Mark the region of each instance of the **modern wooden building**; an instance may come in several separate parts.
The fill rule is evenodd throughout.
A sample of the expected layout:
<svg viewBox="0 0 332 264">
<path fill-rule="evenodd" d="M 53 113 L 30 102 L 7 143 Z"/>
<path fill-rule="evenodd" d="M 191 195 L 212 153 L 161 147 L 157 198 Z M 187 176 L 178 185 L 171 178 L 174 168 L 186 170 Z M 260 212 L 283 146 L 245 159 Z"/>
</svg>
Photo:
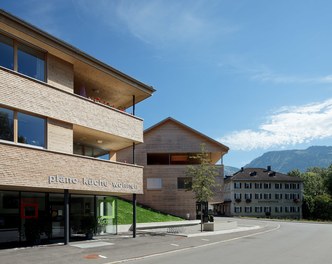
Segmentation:
<svg viewBox="0 0 332 264">
<path fill-rule="evenodd" d="M 96 59 L 65 42 L 0 9 L 0 243 L 22 243 L 27 240 L 28 222 L 36 222 L 35 227 L 46 227 L 41 238 L 62 239 L 66 243 L 73 237 L 83 232 L 82 219 L 87 217 L 102 220 L 104 232 L 116 233 L 115 196 L 121 194 L 143 194 L 143 166 L 132 164 L 132 158 L 126 163 L 117 161 L 117 151 L 143 142 L 143 120 L 135 115 L 135 105 L 151 96 L 154 89 Z"/>
<path fill-rule="evenodd" d="M 266 168 L 243 168 L 232 176 L 227 178 L 225 181 L 224 190 L 224 214 L 227 216 L 242 216 L 261 217 L 284 218 L 294 218 L 298 219 L 302 218 L 303 183 L 303 181 L 298 177 L 289 176 L 272 170 L 270 165 Z"/>
<path fill-rule="evenodd" d="M 163 212 L 182 217 L 192 219 L 196 219 L 196 201 L 192 192 L 187 190 L 187 185 L 190 180 L 186 175 L 188 165 L 195 165 L 198 161 L 192 157 L 201 152 L 201 144 L 205 144 L 206 150 L 210 156 L 211 164 L 215 164 L 218 168 L 219 174 L 216 181 L 221 185 L 219 189 L 216 189 L 215 196 L 209 203 L 210 209 L 217 211 L 219 210 L 219 206 L 223 201 L 222 193 L 221 191 L 224 177 L 222 159 L 224 154 L 228 152 L 228 147 L 213 139 L 170 117 L 169 117 L 149 128 L 144 131 L 144 143 L 140 144 L 136 146 L 136 163 L 144 167 L 144 180 L 143 184 L 144 194 L 137 195 L 137 201 L 144 205 Z M 130 149 L 128 150 L 119 152 L 118 158 L 123 161 L 130 159 Z M 217 162 L 221 162 L 218 166 Z"/>
</svg>

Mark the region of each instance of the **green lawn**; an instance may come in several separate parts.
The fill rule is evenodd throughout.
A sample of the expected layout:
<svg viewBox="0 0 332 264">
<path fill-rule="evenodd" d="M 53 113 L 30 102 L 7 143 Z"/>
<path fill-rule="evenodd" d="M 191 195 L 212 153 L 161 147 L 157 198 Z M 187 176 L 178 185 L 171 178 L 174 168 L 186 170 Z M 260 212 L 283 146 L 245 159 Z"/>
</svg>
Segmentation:
<svg viewBox="0 0 332 264">
<path fill-rule="evenodd" d="M 163 214 L 159 212 L 154 211 L 151 209 L 147 209 L 140 207 L 142 206 L 137 205 L 137 223 L 159 222 L 177 221 L 181 221 L 184 219 L 177 217 L 166 214 Z M 118 210 L 118 224 L 132 224 L 132 204 L 128 202 L 127 202 L 120 199 L 117 200 Z"/>
</svg>

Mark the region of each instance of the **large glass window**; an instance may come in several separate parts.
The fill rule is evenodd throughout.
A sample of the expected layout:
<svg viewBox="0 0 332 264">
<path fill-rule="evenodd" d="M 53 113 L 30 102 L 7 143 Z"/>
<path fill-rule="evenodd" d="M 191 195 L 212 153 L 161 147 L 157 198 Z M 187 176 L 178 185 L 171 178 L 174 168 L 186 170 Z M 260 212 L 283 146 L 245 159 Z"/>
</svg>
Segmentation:
<svg viewBox="0 0 332 264">
<path fill-rule="evenodd" d="M 148 153 L 147 156 L 147 164 L 150 165 L 169 165 L 170 161 L 169 160 L 169 154 L 165 153 L 158 153 L 154 154 L 152 153 Z"/>
<path fill-rule="evenodd" d="M 90 146 L 77 143 L 74 142 L 74 146 L 73 153 L 79 155 L 92 157 L 105 160 L 110 160 L 110 157 L 109 150 L 105 150 L 100 148 Z"/>
<path fill-rule="evenodd" d="M 45 81 L 45 54 L 42 52 L 21 43 L 17 43 L 17 41 L 0 34 L 0 65 L 9 69 L 14 70 L 31 77 L 37 79 L 41 81 Z M 15 42 L 18 45 L 14 45 Z"/>
<path fill-rule="evenodd" d="M 38 146 L 41 147 L 45 147 L 45 119 L 38 117 L 29 115 L 22 113 L 18 112 L 18 142 L 21 143 Z"/>
<path fill-rule="evenodd" d="M 201 163 L 200 159 L 197 157 L 198 153 L 148 153 L 147 156 L 147 165 L 182 165 L 199 164 Z"/>
<path fill-rule="evenodd" d="M 2 66 L 12 70 L 14 69 L 14 55 L 13 40 L 4 36 L 0 34 L 0 66 Z"/>
<path fill-rule="evenodd" d="M 0 108 L 0 139 L 4 140 L 13 141 L 14 141 L 14 111 L 7 109 L 4 108 Z"/>
<path fill-rule="evenodd" d="M 0 245 L 3 243 L 11 243 L 19 241 L 19 193 L 11 191 L 0 191 Z"/>
<path fill-rule="evenodd" d="M 21 44 L 19 44 L 18 49 L 18 72 L 22 73 L 26 75 L 42 81 L 45 81 L 45 67 L 44 54 L 41 52 L 35 50 L 25 45 Z"/>
</svg>

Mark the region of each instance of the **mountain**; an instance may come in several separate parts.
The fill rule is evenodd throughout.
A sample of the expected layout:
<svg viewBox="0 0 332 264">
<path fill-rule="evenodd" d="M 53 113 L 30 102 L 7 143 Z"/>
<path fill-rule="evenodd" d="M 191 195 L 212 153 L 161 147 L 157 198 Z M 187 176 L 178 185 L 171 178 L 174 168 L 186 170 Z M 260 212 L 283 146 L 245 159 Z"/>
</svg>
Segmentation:
<svg viewBox="0 0 332 264">
<path fill-rule="evenodd" d="M 234 173 L 239 171 L 241 169 L 234 167 L 228 166 L 224 166 L 224 176 L 232 176 Z"/>
<path fill-rule="evenodd" d="M 312 167 L 322 167 L 326 168 L 332 164 L 332 146 L 313 146 L 303 150 L 295 150 L 273 151 L 264 153 L 263 155 L 255 159 L 244 167 L 255 167 L 264 168 L 270 165 L 272 168 L 272 170 L 284 173 L 287 173 L 295 169 L 298 169 L 303 172 Z"/>
</svg>

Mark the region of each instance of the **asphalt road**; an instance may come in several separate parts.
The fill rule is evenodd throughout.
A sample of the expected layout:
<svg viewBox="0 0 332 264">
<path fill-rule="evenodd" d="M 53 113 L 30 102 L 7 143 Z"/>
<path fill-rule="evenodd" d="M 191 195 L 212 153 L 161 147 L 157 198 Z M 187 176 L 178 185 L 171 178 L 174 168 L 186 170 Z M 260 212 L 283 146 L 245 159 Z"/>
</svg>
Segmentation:
<svg viewBox="0 0 332 264">
<path fill-rule="evenodd" d="M 180 249 L 171 253 L 166 253 L 153 255 L 130 261 L 130 263 L 154 263 L 162 264 L 166 263 L 197 264 L 202 263 L 206 264 L 211 263 L 244 264 L 278 264 L 282 263 L 299 264 L 328 264 L 332 263 L 332 224 L 298 223 L 282 222 L 278 223 L 274 223 L 280 225 L 272 231 L 262 232 L 255 235 L 243 235 L 243 237 L 230 238 L 227 240 L 217 241 L 195 246 L 189 249 Z"/>
<path fill-rule="evenodd" d="M 139 234 L 135 239 L 121 235 L 91 241 L 71 243 L 67 246 L 59 245 L 42 246 L 16 249 L 0 250 L 0 264 L 59 264 L 82 264 L 86 263 L 103 264 L 128 263 L 142 263 L 203 264 L 216 263 L 239 264 L 281 264 L 332 264 L 332 224 L 324 224 L 289 222 L 264 221 L 260 220 L 246 220 L 233 218 L 230 220 L 236 220 L 241 227 L 249 226 L 259 226 L 259 229 L 213 235 L 204 234 L 203 236 L 188 237 L 171 236 L 163 234 Z M 105 243 L 108 245 L 99 245 L 95 247 L 97 243 Z M 225 221 L 224 217 L 215 221 Z M 95 246 L 83 248 L 89 244 Z"/>
</svg>

